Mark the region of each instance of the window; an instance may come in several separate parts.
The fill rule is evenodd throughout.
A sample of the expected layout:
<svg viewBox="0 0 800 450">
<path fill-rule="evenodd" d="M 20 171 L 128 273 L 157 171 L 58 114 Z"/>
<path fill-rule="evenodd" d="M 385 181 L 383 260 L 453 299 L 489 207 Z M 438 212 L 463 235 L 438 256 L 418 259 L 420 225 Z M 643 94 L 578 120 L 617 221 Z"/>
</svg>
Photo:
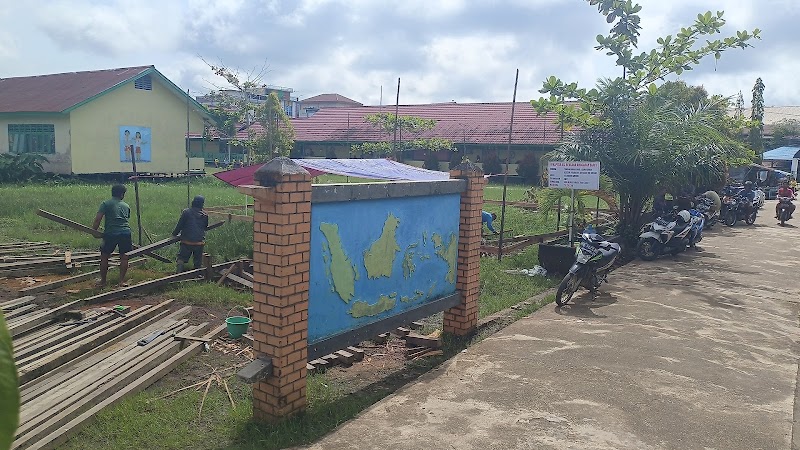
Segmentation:
<svg viewBox="0 0 800 450">
<path fill-rule="evenodd" d="M 51 154 L 55 153 L 55 128 L 53 124 L 8 124 L 9 148 L 10 153 L 15 153 L 20 154 L 24 153 Z"/>
<path fill-rule="evenodd" d="M 135 80 L 134 85 L 135 89 L 148 90 L 152 90 L 152 79 L 150 75 L 145 75 Z"/>
</svg>

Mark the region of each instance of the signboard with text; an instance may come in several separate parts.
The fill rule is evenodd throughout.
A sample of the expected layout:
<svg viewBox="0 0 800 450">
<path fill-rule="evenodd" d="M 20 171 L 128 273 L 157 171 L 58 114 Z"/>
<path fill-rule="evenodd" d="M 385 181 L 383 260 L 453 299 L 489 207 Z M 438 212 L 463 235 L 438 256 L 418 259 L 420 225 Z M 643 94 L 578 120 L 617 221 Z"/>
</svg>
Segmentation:
<svg viewBox="0 0 800 450">
<path fill-rule="evenodd" d="M 599 190 L 600 162 L 572 161 L 550 161 L 548 164 L 548 187 L 553 188 L 588 190 Z"/>
</svg>

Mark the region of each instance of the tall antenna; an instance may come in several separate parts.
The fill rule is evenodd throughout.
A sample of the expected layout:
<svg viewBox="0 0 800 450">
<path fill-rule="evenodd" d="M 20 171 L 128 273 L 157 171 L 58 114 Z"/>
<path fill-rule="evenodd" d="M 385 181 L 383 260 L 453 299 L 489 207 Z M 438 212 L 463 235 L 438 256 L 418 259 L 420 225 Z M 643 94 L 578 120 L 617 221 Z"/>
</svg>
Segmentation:
<svg viewBox="0 0 800 450">
<path fill-rule="evenodd" d="M 395 161 L 399 160 L 397 152 L 397 136 L 399 121 L 399 95 L 400 83 L 400 79 L 398 76 L 398 82 L 396 98 L 396 104 L 394 124 L 394 129 L 393 150 Z"/>
<path fill-rule="evenodd" d="M 507 152 L 506 155 L 506 165 L 503 182 L 502 208 L 501 213 L 500 236 L 498 246 L 498 260 L 502 260 L 502 255 L 504 236 L 504 230 L 506 206 L 507 194 L 507 183 L 509 164 L 513 131 L 514 116 L 518 82 L 519 69 L 516 70 L 514 90 L 511 108 L 511 116 L 509 128 Z"/>
</svg>

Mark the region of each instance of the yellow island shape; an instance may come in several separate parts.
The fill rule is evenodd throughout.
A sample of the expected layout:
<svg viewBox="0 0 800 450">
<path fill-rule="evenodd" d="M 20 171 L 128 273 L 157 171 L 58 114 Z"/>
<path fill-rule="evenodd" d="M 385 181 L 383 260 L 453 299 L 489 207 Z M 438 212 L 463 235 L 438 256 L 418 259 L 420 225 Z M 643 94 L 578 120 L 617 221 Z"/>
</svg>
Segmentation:
<svg viewBox="0 0 800 450">
<path fill-rule="evenodd" d="M 449 283 L 455 283 L 455 277 L 457 257 L 457 238 L 455 234 L 451 232 L 449 241 L 446 246 L 443 241 L 442 236 L 437 233 L 432 235 L 432 242 L 433 240 L 436 255 L 443 259 L 448 265 L 448 271 L 446 278 Z"/>
<path fill-rule="evenodd" d="M 338 230 L 338 225 L 333 223 L 320 223 L 320 230 L 323 234 L 327 242 L 327 248 L 330 254 L 331 260 L 329 264 L 330 272 L 333 285 L 335 291 L 346 304 L 354 297 L 355 291 L 355 281 L 357 278 L 356 268 L 345 252 L 342 243 Z"/>
<path fill-rule="evenodd" d="M 396 254 L 401 249 L 397 242 L 396 233 L 400 220 L 390 213 L 385 222 L 383 228 L 381 235 L 368 249 L 364 251 L 364 264 L 369 279 L 376 279 L 383 276 L 384 277 L 390 278 L 392 274 L 392 269 Z"/>
</svg>

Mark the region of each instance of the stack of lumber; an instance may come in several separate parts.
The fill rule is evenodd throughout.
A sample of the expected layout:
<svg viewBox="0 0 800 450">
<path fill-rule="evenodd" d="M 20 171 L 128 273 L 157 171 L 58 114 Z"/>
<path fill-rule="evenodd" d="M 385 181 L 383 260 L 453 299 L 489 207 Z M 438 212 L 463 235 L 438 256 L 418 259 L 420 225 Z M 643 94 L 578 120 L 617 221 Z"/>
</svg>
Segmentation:
<svg viewBox="0 0 800 450">
<path fill-rule="evenodd" d="M 16 242 L 0 243 L 0 256 L 14 255 L 22 253 L 43 252 L 52 250 L 52 246 L 49 242 L 44 241 L 40 242 Z"/>
<path fill-rule="evenodd" d="M 100 410 L 142 390 L 200 351 L 208 340 L 213 339 L 225 331 L 224 325 L 209 331 L 208 323 L 190 327 L 184 317 L 192 308 L 186 307 L 170 313 L 171 300 L 157 305 L 146 305 L 122 315 L 107 309 L 84 311 L 81 318 L 67 322 L 74 324 L 63 326 L 58 323 L 50 323 L 34 331 L 25 332 L 13 339 L 14 355 L 20 375 L 21 410 L 20 423 L 12 449 L 54 448 L 91 421 Z"/>
<path fill-rule="evenodd" d="M 50 255 L 41 255 L 6 257 L 0 264 L 0 275 L 15 276 L 50 273 L 65 273 L 74 268 L 99 265 L 100 261 L 100 252 L 75 252 L 67 251 L 62 254 Z M 118 258 L 114 255 L 109 261 L 117 262 Z"/>
</svg>

